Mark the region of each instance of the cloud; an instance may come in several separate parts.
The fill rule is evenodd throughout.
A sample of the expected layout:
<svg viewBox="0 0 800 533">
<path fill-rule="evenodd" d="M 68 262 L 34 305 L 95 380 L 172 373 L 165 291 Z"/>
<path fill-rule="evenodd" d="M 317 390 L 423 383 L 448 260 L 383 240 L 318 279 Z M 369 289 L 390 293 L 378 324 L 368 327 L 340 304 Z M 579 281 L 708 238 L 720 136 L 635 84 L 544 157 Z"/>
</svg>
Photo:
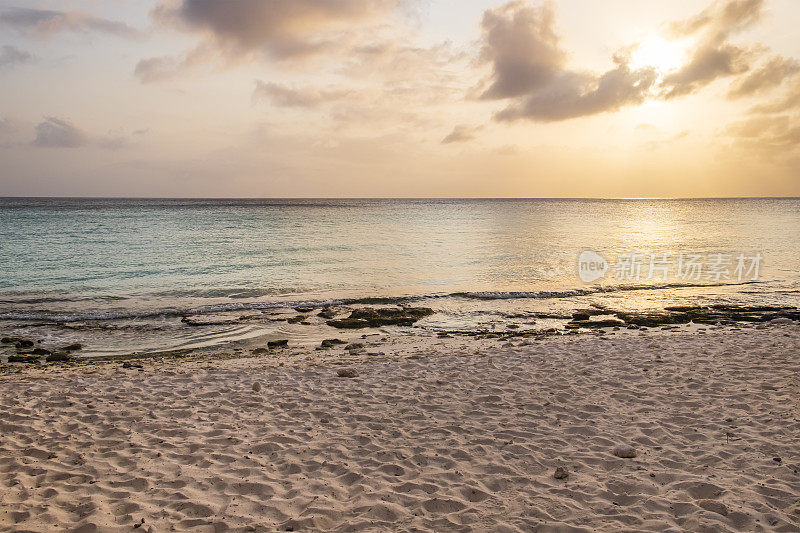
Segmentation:
<svg viewBox="0 0 800 533">
<path fill-rule="evenodd" d="M 484 99 L 497 99 L 523 96 L 546 85 L 555 79 L 563 68 L 567 56 L 559 47 L 559 39 L 554 30 L 555 16 L 553 5 L 549 4 L 536 8 L 526 6 L 524 2 L 513 2 L 492 10 L 488 10 L 484 13 L 481 25 L 484 36 L 484 42 L 481 54 L 481 61 L 492 63 L 493 74 L 490 86 L 480 95 Z"/>
<path fill-rule="evenodd" d="M 800 109 L 800 83 L 794 83 L 787 93 L 772 101 L 754 106 L 750 111 L 757 114 L 776 114 L 794 110 Z"/>
<path fill-rule="evenodd" d="M 0 25 L 9 27 L 29 36 L 37 38 L 48 38 L 63 31 L 83 32 L 94 31 L 129 38 L 136 38 L 141 36 L 140 32 L 124 23 L 96 17 L 83 13 L 72 11 L 59 11 L 12 7 L 10 8 L 0 8 Z"/>
<path fill-rule="evenodd" d="M 753 26 L 762 19 L 764 10 L 764 0 L 730 0 L 723 3 L 716 3 L 699 14 L 687 20 L 673 22 L 668 27 L 668 34 L 674 39 L 693 37 L 696 41 L 688 61 L 676 71 L 668 74 L 660 84 L 663 98 L 670 99 L 694 93 L 719 78 L 741 74 L 749 70 L 751 61 L 761 53 L 758 49 L 740 47 L 729 42 L 730 36 Z"/>
<path fill-rule="evenodd" d="M 52 116 L 48 116 L 36 126 L 36 136 L 32 144 L 38 147 L 56 147 L 71 148 L 83 146 L 89 143 L 89 137 L 82 131 L 69 122 Z"/>
<path fill-rule="evenodd" d="M 162 57 L 144 59 L 136 66 L 136 74 L 144 81 L 163 79 L 202 63 L 217 61 L 227 64 L 249 61 L 256 57 L 264 56 L 275 61 L 301 60 L 347 49 L 366 22 L 391 12 L 401 4 L 402 0 L 229 0 L 222 2 L 215 0 L 161 0 L 150 14 L 159 25 L 198 35 L 201 39 L 196 47 L 176 58 Z"/>
<path fill-rule="evenodd" d="M 785 81 L 795 76 L 800 70 L 800 64 L 796 60 L 778 55 L 776 55 L 760 68 L 752 72 L 741 80 L 729 91 L 728 96 L 731 98 L 737 98 L 750 96 L 756 93 L 771 89 L 780 85 Z"/>
<path fill-rule="evenodd" d="M 7 45 L 0 48 L 0 68 L 28 62 L 33 59 L 31 55 L 24 51 L 20 50 L 13 46 Z"/>
<path fill-rule="evenodd" d="M 481 61 L 491 63 L 492 74 L 480 96 L 483 100 L 512 99 L 508 106 L 495 115 L 495 120 L 504 121 L 523 119 L 545 122 L 557 121 L 618 110 L 626 106 L 641 104 L 648 96 L 657 79 L 656 72 L 650 68 L 631 70 L 628 55 L 619 54 L 614 57 L 615 68 L 601 74 L 569 70 L 565 66 L 566 54 L 559 46 L 559 40 L 554 28 L 555 18 L 552 6 L 531 7 L 525 2 L 517 1 L 485 12 L 482 20 L 483 38 Z"/>
<path fill-rule="evenodd" d="M 475 139 L 476 134 L 483 128 L 479 126 L 475 127 L 466 125 L 456 125 L 451 133 L 446 136 L 441 142 L 441 144 L 448 144 L 465 142 Z"/>
<path fill-rule="evenodd" d="M 17 131 L 17 128 L 10 118 L 4 116 L 0 118 L 0 139 L 7 136 Z"/>
<path fill-rule="evenodd" d="M 252 96 L 254 100 L 265 99 L 277 107 L 314 108 L 326 103 L 342 99 L 350 94 L 348 90 L 330 88 L 322 89 L 311 87 L 296 88 L 276 83 L 271 83 L 256 80 L 256 87 Z"/>
<path fill-rule="evenodd" d="M 780 116 L 756 117 L 733 123 L 726 128 L 724 133 L 733 139 L 735 148 L 741 153 L 751 153 L 763 157 L 772 162 L 796 164 L 797 158 L 800 154 L 800 128 L 797 124 L 796 118 L 789 115 L 778 115 Z"/>
</svg>

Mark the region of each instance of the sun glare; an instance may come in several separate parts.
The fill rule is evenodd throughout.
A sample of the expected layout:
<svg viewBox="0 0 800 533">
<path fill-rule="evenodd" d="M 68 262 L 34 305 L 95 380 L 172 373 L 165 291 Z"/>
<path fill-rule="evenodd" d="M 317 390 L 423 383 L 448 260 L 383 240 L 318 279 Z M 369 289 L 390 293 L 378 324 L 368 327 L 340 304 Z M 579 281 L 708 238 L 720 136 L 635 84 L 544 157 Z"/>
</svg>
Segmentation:
<svg viewBox="0 0 800 533">
<path fill-rule="evenodd" d="M 685 50 L 681 43 L 671 42 L 658 37 L 650 36 L 641 41 L 633 52 L 631 58 L 631 66 L 637 69 L 641 68 L 652 67 L 662 74 L 673 70 L 677 68 L 682 64 L 685 54 Z"/>
</svg>

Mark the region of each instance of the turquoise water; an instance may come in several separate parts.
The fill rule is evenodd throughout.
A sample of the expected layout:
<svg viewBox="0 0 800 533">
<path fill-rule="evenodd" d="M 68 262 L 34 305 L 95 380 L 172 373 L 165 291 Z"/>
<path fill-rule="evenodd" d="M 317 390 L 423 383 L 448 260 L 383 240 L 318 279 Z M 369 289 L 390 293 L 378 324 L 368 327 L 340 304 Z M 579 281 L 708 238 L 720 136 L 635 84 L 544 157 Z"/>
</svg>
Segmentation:
<svg viewBox="0 0 800 533">
<path fill-rule="evenodd" d="M 674 200 L 147 200 L 105 199 L 0 199 L 0 331 L 17 330 L 38 321 L 59 324 L 103 320 L 137 320 L 161 324 L 172 316 L 286 307 L 303 302 L 319 305 L 367 297 L 404 297 L 414 301 L 435 301 L 440 323 L 462 322 L 517 310 L 579 308 L 595 301 L 620 307 L 656 307 L 678 302 L 778 303 L 797 306 L 800 272 L 800 199 Z M 645 271 L 651 254 L 665 254 L 676 261 L 678 256 L 725 254 L 737 255 L 761 257 L 757 283 L 739 283 L 740 279 L 644 279 L 616 279 L 613 269 L 598 283 L 587 285 L 577 276 L 577 257 L 584 250 L 596 251 L 613 264 L 620 254 L 642 254 Z M 237 337 L 234 331 L 219 342 Z"/>
</svg>

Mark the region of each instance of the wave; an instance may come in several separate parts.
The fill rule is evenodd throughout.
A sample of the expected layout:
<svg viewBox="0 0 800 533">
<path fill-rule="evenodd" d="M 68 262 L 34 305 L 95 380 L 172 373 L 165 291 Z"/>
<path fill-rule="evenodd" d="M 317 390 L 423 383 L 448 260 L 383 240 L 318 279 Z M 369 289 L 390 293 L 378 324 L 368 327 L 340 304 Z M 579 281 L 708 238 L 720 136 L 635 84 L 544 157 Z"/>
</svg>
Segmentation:
<svg viewBox="0 0 800 533">
<path fill-rule="evenodd" d="M 387 297 L 368 297 L 315 300 L 228 302 L 183 308 L 166 307 L 144 311 L 120 310 L 106 311 L 92 310 L 75 313 L 44 310 L 11 310 L 0 313 L 0 320 L 6 320 L 57 323 L 93 321 L 165 319 L 169 318 L 220 313 L 273 310 L 300 307 L 315 309 L 333 306 L 372 305 L 395 305 L 446 298 L 458 298 L 489 301 L 495 300 L 532 299 L 541 300 L 571 298 L 628 291 L 737 286 L 766 283 L 762 281 L 749 281 L 738 283 L 673 283 L 657 285 L 634 284 L 605 287 L 601 286 L 557 291 L 484 291 L 441 293 Z M 76 302 L 125 300 L 125 297 L 100 297 L 96 298 L 29 298 L 0 303 L 51 303 L 69 301 Z M 229 299 L 244 299 L 243 293 L 249 293 L 253 297 L 268 295 L 271 291 L 255 289 L 251 290 L 220 290 L 214 292 L 216 296 L 225 293 Z"/>
<path fill-rule="evenodd" d="M 749 281 L 733 283 L 671 283 L 656 285 L 636 284 L 605 287 L 594 287 L 583 289 L 570 289 L 562 291 L 522 291 L 500 292 L 495 291 L 459 292 L 449 294 L 449 296 L 473 299 L 486 300 L 525 299 L 553 299 L 585 296 L 589 295 L 642 290 L 663 290 L 683 288 L 706 288 L 749 285 L 763 283 L 763 281 Z"/>
</svg>

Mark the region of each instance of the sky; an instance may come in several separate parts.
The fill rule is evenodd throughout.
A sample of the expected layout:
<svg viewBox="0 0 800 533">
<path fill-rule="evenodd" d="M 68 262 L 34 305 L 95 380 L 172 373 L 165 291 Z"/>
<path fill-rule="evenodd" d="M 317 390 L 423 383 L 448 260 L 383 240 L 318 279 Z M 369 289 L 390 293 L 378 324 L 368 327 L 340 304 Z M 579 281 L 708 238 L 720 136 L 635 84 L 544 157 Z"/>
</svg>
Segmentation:
<svg viewBox="0 0 800 533">
<path fill-rule="evenodd" d="M 255 197 L 677 197 L 800 196 L 800 8 L 796 0 L 603 0 L 519 1 L 445 0 L 0 0 L 0 196 Z"/>
</svg>

